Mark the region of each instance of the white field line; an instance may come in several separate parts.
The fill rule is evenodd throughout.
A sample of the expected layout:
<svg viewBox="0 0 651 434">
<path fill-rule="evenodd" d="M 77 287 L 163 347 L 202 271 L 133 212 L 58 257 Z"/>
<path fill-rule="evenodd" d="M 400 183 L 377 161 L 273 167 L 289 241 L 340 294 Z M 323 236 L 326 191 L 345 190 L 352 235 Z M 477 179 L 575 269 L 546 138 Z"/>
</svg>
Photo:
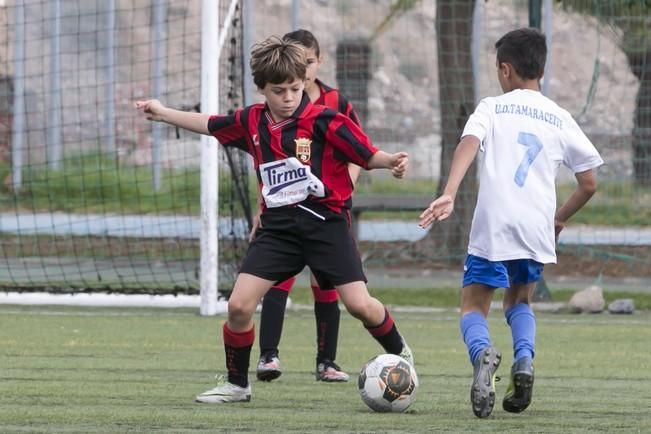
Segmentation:
<svg viewBox="0 0 651 434">
<path fill-rule="evenodd" d="M 0 292 L 0 305 L 28 305 L 32 306 L 41 305 L 77 306 L 96 307 L 132 307 L 155 308 L 200 308 L 200 295 L 168 295 L 128 294 L 85 293 L 65 294 L 57 294 L 42 292 Z M 220 299 L 217 303 L 217 314 L 226 313 L 228 308 L 226 300 Z M 292 301 L 288 297 L 287 308 L 292 309 Z M 262 306 L 258 305 L 256 311 L 260 311 Z"/>
</svg>

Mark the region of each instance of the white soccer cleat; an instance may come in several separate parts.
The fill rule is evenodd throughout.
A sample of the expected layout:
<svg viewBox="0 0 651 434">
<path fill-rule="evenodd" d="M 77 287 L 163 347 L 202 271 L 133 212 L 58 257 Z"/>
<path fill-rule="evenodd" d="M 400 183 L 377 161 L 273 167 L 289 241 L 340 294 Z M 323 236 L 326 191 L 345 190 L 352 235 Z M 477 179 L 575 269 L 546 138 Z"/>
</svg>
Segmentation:
<svg viewBox="0 0 651 434">
<path fill-rule="evenodd" d="M 413 367 L 415 362 L 412 350 L 410 348 L 407 344 L 403 337 L 402 342 L 403 344 L 403 348 L 399 355 L 401 357 L 411 364 Z"/>
<path fill-rule="evenodd" d="M 236 402 L 248 402 L 251 398 L 251 388 L 250 384 L 246 387 L 242 387 L 229 382 L 222 376 L 220 376 L 217 381 L 217 386 L 196 396 L 195 401 L 197 402 L 214 404 Z"/>
</svg>

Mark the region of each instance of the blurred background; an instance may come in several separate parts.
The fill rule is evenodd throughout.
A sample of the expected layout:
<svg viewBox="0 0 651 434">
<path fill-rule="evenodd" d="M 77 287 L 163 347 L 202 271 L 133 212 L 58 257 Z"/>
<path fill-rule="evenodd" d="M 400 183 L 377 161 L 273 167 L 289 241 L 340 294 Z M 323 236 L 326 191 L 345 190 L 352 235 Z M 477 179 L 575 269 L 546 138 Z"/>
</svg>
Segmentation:
<svg viewBox="0 0 651 434">
<path fill-rule="evenodd" d="M 651 274 L 651 5 L 648 1 L 455 0 L 216 0 L 219 4 L 218 28 L 224 45 L 214 40 L 219 67 L 219 114 L 261 101 L 246 69 L 250 46 L 272 34 L 280 35 L 297 28 L 310 29 L 319 40 L 323 57 L 320 80 L 339 89 L 352 102 L 374 144 L 387 151 L 407 150 L 411 156 L 411 176 L 399 182 L 377 172 L 363 173 L 354 197 L 355 230 L 367 270 L 399 275 L 410 271 L 435 287 L 440 276 L 460 275 L 477 188 L 474 172 L 464 181 L 453 218 L 426 231 L 417 227 L 417 217 L 445 182 L 451 157 L 464 124 L 480 98 L 501 93 L 496 77 L 494 42 L 507 31 L 528 25 L 540 27 L 547 35 L 550 50 L 542 91 L 571 113 L 602 154 L 606 164 L 599 171 L 599 192 L 560 236 L 558 265 L 546 267 L 545 276 L 557 279 L 629 281 L 647 289 Z M 201 147 L 198 136 L 166 125 L 149 123 L 132 107 L 136 99 L 154 97 L 177 109 L 201 111 L 201 0 L 0 0 L 0 262 L 0 290 L 13 291 L 164 293 L 196 294 L 199 290 L 200 180 Z M 229 290 L 246 245 L 257 188 L 248 155 L 219 148 L 219 289 Z M 575 188 L 573 174 L 561 171 L 558 180 L 559 202 Z"/>
</svg>

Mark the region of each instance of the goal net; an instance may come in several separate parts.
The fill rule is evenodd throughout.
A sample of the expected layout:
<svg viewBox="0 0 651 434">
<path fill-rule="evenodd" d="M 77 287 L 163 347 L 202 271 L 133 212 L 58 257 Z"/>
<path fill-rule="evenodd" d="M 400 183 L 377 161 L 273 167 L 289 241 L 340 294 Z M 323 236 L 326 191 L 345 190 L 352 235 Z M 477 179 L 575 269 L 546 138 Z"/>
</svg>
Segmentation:
<svg viewBox="0 0 651 434">
<path fill-rule="evenodd" d="M 442 269 L 456 272 L 447 284 L 457 286 L 478 186 L 472 169 L 458 196 L 453 217 L 425 232 L 417 226 L 418 215 L 446 182 L 451 158 L 463 124 L 480 98 L 501 94 L 495 74 L 495 41 L 508 30 L 529 25 L 536 16 L 530 5 L 542 4 L 537 20 L 549 38 L 549 59 L 542 90 L 573 115 L 607 162 L 599 171 L 599 192 L 562 233 L 558 244 L 559 265 L 545 268 L 545 274 L 607 276 L 616 281 L 635 277 L 642 288 L 651 278 L 651 200 L 651 61 L 651 8 L 644 2 L 591 1 L 461 0 L 413 1 L 381 0 L 324 1 L 320 0 L 219 0 L 219 28 L 226 31 L 220 59 L 219 102 L 221 114 L 260 100 L 245 71 L 250 45 L 272 34 L 281 35 L 297 27 L 311 30 L 319 41 L 323 60 L 318 78 L 338 89 L 352 102 L 374 144 L 386 151 L 406 150 L 411 154 L 408 178 L 397 182 L 381 170 L 362 174 L 353 199 L 353 226 L 366 267 L 390 276 L 410 270 L 429 276 Z M 0 289 L 169 293 L 199 291 L 200 183 L 201 145 L 197 135 L 145 120 L 132 106 L 136 99 L 154 97 L 179 110 L 201 110 L 201 0 L 0 0 Z M 229 290 L 246 244 L 257 185 L 250 168 L 250 157 L 219 148 L 219 289 Z M 574 175 L 562 170 L 558 179 L 559 200 L 567 199 L 574 189 Z"/>
<path fill-rule="evenodd" d="M 26 290 L 197 293 L 199 270 L 200 143 L 198 135 L 145 121 L 133 108 L 136 99 L 156 97 L 172 108 L 192 111 L 200 109 L 201 2 L 190 0 L 163 1 L 75 0 L 0 1 L 0 172 L 3 182 L 0 193 L 0 288 Z M 247 156 L 220 151 L 219 237 L 220 241 L 220 281 L 224 288 L 230 288 L 238 259 L 242 255 L 251 212 Z M 226 113 L 242 106 L 242 41 L 241 10 L 239 6 L 228 16 L 230 1 L 220 1 L 220 15 L 231 22 L 214 23 L 227 31 L 220 64 L 220 111 Z"/>
</svg>

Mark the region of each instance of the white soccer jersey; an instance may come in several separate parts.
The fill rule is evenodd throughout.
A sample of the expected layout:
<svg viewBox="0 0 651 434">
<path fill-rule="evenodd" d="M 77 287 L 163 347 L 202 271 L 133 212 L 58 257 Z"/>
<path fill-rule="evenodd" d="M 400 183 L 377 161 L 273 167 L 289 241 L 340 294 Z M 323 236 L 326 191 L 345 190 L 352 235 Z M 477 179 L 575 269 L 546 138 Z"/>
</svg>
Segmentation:
<svg viewBox="0 0 651 434">
<path fill-rule="evenodd" d="M 484 98 L 470 117 L 463 131 L 463 136 L 470 135 L 476 136 L 481 141 L 480 154 L 479 192 L 470 234 L 468 253 L 493 261 L 521 259 L 532 259 L 542 263 L 556 263 L 554 223 L 556 208 L 555 178 L 561 163 L 576 173 L 599 167 L 603 162 L 598 152 L 568 112 L 537 91 L 518 89 L 497 97 Z"/>
</svg>

